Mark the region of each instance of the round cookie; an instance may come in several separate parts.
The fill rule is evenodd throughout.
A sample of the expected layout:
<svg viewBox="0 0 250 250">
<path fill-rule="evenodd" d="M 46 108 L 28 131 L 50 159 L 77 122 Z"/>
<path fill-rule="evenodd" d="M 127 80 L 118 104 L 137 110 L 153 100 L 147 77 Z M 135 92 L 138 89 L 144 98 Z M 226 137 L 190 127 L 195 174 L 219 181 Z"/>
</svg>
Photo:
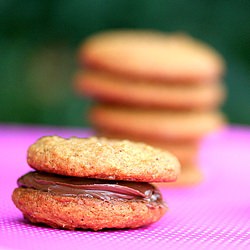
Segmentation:
<svg viewBox="0 0 250 250">
<path fill-rule="evenodd" d="M 112 190 L 102 191 L 98 193 L 96 190 L 85 190 L 85 193 L 76 186 L 81 185 L 81 181 L 76 177 L 69 181 L 67 177 L 45 174 L 47 173 L 31 172 L 18 179 L 19 188 L 15 189 L 12 195 L 13 201 L 27 219 L 33 223 L 44 223 L 52 227 L 58 228 L 71 229 L 71 230 L 79 228 L 86 229 L 99 230 L 105 228 L 134 228 L 147 225 L 158 220 L 164 215 L 167 210 L 166 204 L 163 201 L 159 190 L 150 184 L 140 183 L 138 185 L 144 185 L 149 190 L 145 194 L 145 198 L 134 195 L 129 195 L 124 192 L 119 194 L 120 198 L 112 197 L 117 194 L 112 192 Z M 113 184 L 103 184 L 109 186 Z"/>
<path fill-rule="evenodd" d="M 145 182 L 157 182 L 172 181 L 176 180 L 180 170 L 180 166 L 178 160 L 171 154 L 162 150 L 157 149 L 142 143 L 135 143 L 125 140 L 121 141 L 117 140 L 110 140 L 103 138 L 98 138 L 94 137 L 88 138 L 78 138 L 74 137 L 66 139 L 56 136 L 47 136 L 40 139 L 35 143 L 29 147 L 28 151 L 27 160 L 28 164 L 33 168 L 37 170 L 68 176 L 72 176 L 94 178 L 114 180 L 129 180 Z"/>
<path fill-rule="evenodd" d="M 89 68 L 99 69 L 135 78 L 147 79 L 163 81 L 172 81 L 189 83 L 194 82 L 201 83 L 219 78 L 224 73 L 224 63 L 220 55 L 212 48 L 205 44 L 195 40 L 184 34 L 177 33 L 169 34 L 154 31 L 132 30 L 122 30 L 120 31 L 111 31 L 97 34 L 87 39 L 80 49 L 79 54 L 79 58 L 80 62 Z"/>
<path fill-rule="evenodd" d="M 146 107 L 181 109 L 194 109 L 198 110 L 203 109 L 210 109 L 219 106 L 225 98 L 225 90 L 223 85 L 219 83 L 214 83 L 198 85 L 184 85 L 168 83 L 160 83 L 155 81 L 137 80 L 106 74 L 100 71 L 92 71 L 88 70 L 83 72 L 78 73 L 75 78 L 75 83 L 77 91 L 87 96 L 93 97 L 95 99 L 104 102 L 116 103 L 126 105 L 130 105 Z"/>
<path fill-rule="evenodd" d="M 204 177 L 200 169 L 195 165 L 182 165 L 182 169 L 181 173 L 176 182 L 168 183 L 156 183 L 155 185 L 159 187 L 160 188 L 181 187 L 189 187 L 194 186 L 200 184 L 203 180 Z"/>
<path fill-rule="evenodd" d="M 165 110 L 127 108 L 116 106 L 101 105 L 94 107 L 90 110 L 89 119 L 95 128 L 100 131 L 105 131 L 112 133 L 121 134 L 125 136 L 131 136 L 141 138 L 144 140 L 171 140 L 175 141 L 180 140 L 180 141 L 187 140 L 197 140 L 206 134 L 218 129 L 224 124 L 224 119 L 222 114 L 216 111 L 198 112 L 176 112 Z"/>
</svg>

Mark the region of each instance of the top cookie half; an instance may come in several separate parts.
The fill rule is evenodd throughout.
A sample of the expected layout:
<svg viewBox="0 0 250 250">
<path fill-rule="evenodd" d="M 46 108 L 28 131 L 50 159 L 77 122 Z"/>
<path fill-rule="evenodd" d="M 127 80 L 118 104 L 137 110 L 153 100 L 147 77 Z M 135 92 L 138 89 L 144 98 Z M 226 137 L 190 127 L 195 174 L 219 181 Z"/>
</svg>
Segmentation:
<svg viewBox="0 0 250 250">
<path fill-rule="evenodd" d="M 136 143 L 126 140 L 111 140 L 103 138 L 98 138 L 94 137 L 88 138 L 78 138 L 74 137 L 67 139 L 55 136 L 43 137 L 29 147 L 27 158 L 28 164 L 34 169 L 46 172 L 70 176 L 84 177 L 117 180 L 122 180 L 146 182 L 160 182 L 175 181 L 180 171 L 180 166 L 178 160 L 171 154 L 161 150 L 152 147 L 142 143 Z"/>
<path fill-rule="evenodd" d="M 134 78 L 138 78 L 165 81 L 192 82 L 202 83 L 220 78 L 224 71 L 224 61 L 217 51 L 208 45 L 194 39 L 186 35 L 178 33 L 168 34 L 153 31 L 129 30 L 120 31 L 111 31 L 97 34 L 87 39 L 80 49 L 79 54 L 80 62 L 89 67 L 123 75 Z"/>
</svg>

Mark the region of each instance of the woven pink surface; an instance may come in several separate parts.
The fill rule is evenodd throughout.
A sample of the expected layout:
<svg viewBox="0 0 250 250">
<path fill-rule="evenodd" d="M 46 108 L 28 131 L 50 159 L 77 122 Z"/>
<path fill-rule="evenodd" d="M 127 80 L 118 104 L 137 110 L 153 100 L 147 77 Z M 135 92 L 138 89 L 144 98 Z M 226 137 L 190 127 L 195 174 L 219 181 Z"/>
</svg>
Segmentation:
<svg viewBox="0 0 250 250">
<path fill-rule="evenodd" d="M 73 135 L 78 136 L 87 136 L 90 131 L 50 128 L 7 126 L 0 126 L 0 164 L 1 168 L 0 183 L 0 249 L 105 249 L 201 249 L 250 249 L 250 128 L 231 127 L 215 135 L 211 135 L 204 140 L 199 155 L 200 166 L 205 176 L 204 182 L 196 187 L 181 189 L 162 189 L 162 193 L 170 208 L 169 212 L 158 222 L 150 226 L 134 230 L 107 230 L 98 232 L 86 231 L 68 231 L 36 226 L 24 221 L 20 212 L 16 209 L 11 200 L 11 194 L 16 185 L 16 181 L 18 177 L 30 170 L 26 163 L 26 151 L 28 146 L 41 136 L 55 134 L 68 137 Z"/>
</svg>

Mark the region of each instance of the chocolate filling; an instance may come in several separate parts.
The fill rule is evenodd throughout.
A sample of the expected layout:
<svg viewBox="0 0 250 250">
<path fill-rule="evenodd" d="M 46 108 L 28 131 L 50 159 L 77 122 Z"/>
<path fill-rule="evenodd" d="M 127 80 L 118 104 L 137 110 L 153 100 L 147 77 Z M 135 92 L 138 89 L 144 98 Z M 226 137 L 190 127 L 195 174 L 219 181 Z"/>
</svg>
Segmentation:
<svg viewBox="0 0 250 250">
<path fill-rule="evenodd" d="M 157 203 L 159 206 L 164 204 L 160 191 L 155 187 L 149 183 L 141 182 L 119 181 L 110 180 L 92 179 L 88 178 L 74 177 L 64 176 L 35 171 L 36 172 L 30 172 L 23 176 L 18 179 L 18 186 L 20 187 L 31 188 L 42 191 L 57 195 L 70 196 L 77 197 L 75 196 L 95 198 L 106 200 L 119 199 L 126 200 L 142 200 L 149 203 Z"/>
</svg>

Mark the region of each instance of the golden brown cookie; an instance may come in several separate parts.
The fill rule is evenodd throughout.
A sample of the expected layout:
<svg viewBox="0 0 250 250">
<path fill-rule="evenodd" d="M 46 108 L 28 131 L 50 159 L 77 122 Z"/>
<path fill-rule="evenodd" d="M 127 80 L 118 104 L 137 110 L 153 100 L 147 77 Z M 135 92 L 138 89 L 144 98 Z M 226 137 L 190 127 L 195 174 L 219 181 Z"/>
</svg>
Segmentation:
<svg viewBox="0 0 250 250">
<path fill-rule="evenodd" d="M 166 205 L 159 190 L 148 181 L 175 181 L 181 169 L 178 160 L 169 153 L 141 143 L 136 143 L 125 140 L 115 140 L 94 137 L 86 138 L 78 138 L 74 137 L 67 139 L 56 136 L 47 136 L 41 138 L 29 147 L 27 159 L 30 166 L 36 170 L 20 177 L 17 182 L 18 186 L 12 194 L 12 199 L 17 208 L 23 213 L 24 217 L 33 223 L 43 223 L 52 227 L 69 229 L 73 230 L 78 228 L 85 229 L 100 230 L 104 228 L 134 228 L 144 226 L 159 220 L 167 210 Z"/>
<path fill-rule="evenodd" d="M 125 140 L 110 140 L 103 138 L 98 138 L 94 137 L 88 138 L 78 138 L 74 137 L 67 139 L 55 136 L 50 137 L 44 137 L 40 139 L 35 143 L 29 147 L 27 160 L 29 165 L 34 169 L 62 175 L 115 180 L 129 180 L 147 182 L 157 182 L 172 181 L 176 180 L 180 170 L 179 162 L 172 154 L 141 143 L 136 143 Z"/>
<path fill-rule="evenodd" d="M 88 70 L 83 72 L 78 73 L 75 78 L 75 85 L 78 92 L 91 97 L 102 102 L 115 103 L 126 105 L 130 105 L 146 107 L 182 109 L 194 109 L 198 110 L 203 109 L 210 109 L 219 106 L 225 98 L 225 90 L 223 85 L 219 83 L 213 83 L 197 85 L 193 85 L 165 83 L 160 83 L 155 81 L 137 80 L 116 76 L 98 71 L 92 71 Z"/>
<path fill-rule="evenodd" d="M 147 79 L 163 81 L 171 81 L 191 83 L 195 82 L 200 83 L 217 79 L 224 73 L 224 63 L 220 55 L 214 49 L 203 43 L 192 38 L 187 35 L 178 33 L 169 34 L 153 31 L 131 30 L 122 30 L 120 31 L 113 31 L 101 33 L 94 35 L 85 41 L 79 52 L 79 58 L 81 63 L 90 68 L 100 69 L 106 71 L 123 75 L 133 78 Z"/>
<path fill-rule="evenodd" d="M 125 187 L 114 184 L 114 190 L 110 189 L 113 184 L 107 182 L 105 191 L 105 183 L 103 180 L 102 190 L 90 190 L 98 184 L 93 184 L 85 190 L 81 187 L 81 190 L 78 186 L 82 185 L 82 181 L 77 179 L 77 177 L 69 179 L 70 178 L 36 172 L 32 172 L 20 178 L 18 181 L 20 187 L 15 189 L 12 196 L 13 201 L 17 207 L 23 213 L 24 217 L 34 223 L 44 223 L 52 227 L 58 228 L 71 229 L 71 230 L 79 228 L 97 230 L 105 228 L 134 228 L 147 225 L 160 219 L 167 210 L 167 208 L 158 189 L 149 184 L 142 183 L 137 185 L 145 185 L 148 190 L 148 194 L 145 190 L 146 197 L 141 197 L 137 194 L 129 193 L 132 190 L 120 189 Z M 123 191 L 117 194 L 115 189 Z"/>
<path fill-rule="evenodd" d="M 106 131 L 110 133 L 122 134 L 124 136 L 133 136 L 147 140 L 174 140 L 172 141 L 181 140 L 179 141 L 188 140 L 197 140 L 206 134 L 216 130 L 222 127 L 224 123 L 224 118 L 222 114 L 216 111 L 198 112 L 176 112 L 168 110 L 142 109 L 120 107 L 118 106 L 98 105 L 100 106 L 93 107 L 90 112 L 90 121 L 97 130 L 102 131 Z"/>
</svg>

